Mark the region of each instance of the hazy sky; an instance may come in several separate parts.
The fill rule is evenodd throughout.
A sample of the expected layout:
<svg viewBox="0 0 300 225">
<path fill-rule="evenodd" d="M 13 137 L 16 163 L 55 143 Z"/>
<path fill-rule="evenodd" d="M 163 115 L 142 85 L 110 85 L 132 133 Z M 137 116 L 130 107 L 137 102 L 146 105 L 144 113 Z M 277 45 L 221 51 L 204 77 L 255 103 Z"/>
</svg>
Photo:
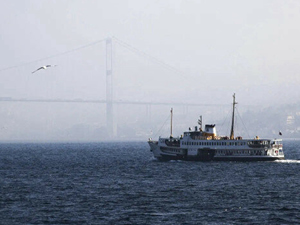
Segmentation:
<svg viewBox="0 0 300 225">
<path fill-rule="evenodd" d="M 205 0 L 112 0 L 108 1 L 94 0 L 85 1 L 81 0 L 14 0 L 8 1 L 0 0 L 0 50 L 0 97 L 29 98 L 105 99 L 105 42 L 58 57 L 54 57 L 29 64 L 26 63 L 58 54 L 100 40 L 113 36 L 138 49 L 164 62 L 182 73 L 176 73 L 140 55 L 134 53 L 118 43 L 114 44 L 114 86 L 116 99 L 148 101 L 171 101 L 220 104 L 231 102 L 232 93 L 236 93 L 238 102 L 249 105 L 254 104 L 295 103 L 299 100 L 300 70 L 300 0 L 253 0 L 249 1 L 233 0 Z M 57 64 L 55 68 L 32 74 L 31 72 L 44 64 Z M 12 66 L 18 67 L 6 69 Z"/>
</svg>

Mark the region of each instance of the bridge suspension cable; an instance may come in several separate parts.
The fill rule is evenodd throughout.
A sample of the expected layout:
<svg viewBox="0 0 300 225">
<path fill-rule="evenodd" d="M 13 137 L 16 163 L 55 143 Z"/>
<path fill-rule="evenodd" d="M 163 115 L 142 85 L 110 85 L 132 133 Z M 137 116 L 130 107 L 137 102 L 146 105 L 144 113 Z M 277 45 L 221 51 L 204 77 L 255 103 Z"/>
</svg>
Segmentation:
<svg viewBox="0 0 300 225">
<path fill-rule="evenodd" d="M 16 68 L 20 67 L 34 63 L 49 59 L 57 57 L 78 51 L 82 49 L 90 47 L 98 44 L 104 41 L 106 41 L 107 38 L 106 38 L 84 45 L 80 46 L 76 48 L 63 52 L 59 53 L 49 56 L 42 58 L 27 62 L 21 64 L 8 67 L 0 69 L 0 72 Z"/>
<path fill-rule="evenodd" d="M 180 75 L 184 77 L 186 77 L 184 73 L 174 67 L 169 65 L 161 60 L 155 57 L 154 57 L 147 53 L 143 51 L 138 49 L 114 36 L 112 38 L 116 43 L 130 51 L 150 61 L 163 67 L 168 70 Z M 0 72 L 20 67 L 34 63 L 53 58 L 61 56 L 75 52 L 101 43 L 107 40 L 107 38 L 104 38 L 88 44 L 80 46 L 76 48 L 49 56 L 41 58 L 27 62 L 12 66 L 0 69 Z"/>
<path fill-rule="evenodd" d="M 143 57 L 163 67 L 168 70 L 185 77 L 185 74 L 181 71 L 172 66 L 171 66 L 159 59 L 155 57 L 154 57 L 147 53 L 136 48 L 131 45 L 128 44 L 114 36 L 111 38 L 116 41 L 116 43 L 136 54 Z"/>
</svg>

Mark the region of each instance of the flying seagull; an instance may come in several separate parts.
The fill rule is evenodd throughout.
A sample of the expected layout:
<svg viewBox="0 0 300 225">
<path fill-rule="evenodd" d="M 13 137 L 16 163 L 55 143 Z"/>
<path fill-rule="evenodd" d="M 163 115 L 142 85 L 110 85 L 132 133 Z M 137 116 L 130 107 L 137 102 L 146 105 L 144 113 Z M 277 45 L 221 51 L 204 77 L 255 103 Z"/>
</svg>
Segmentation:
<svg viewBox="0 0 300 225">
<path fill-rule="evenodd" d="M 43 66 L 32 72 L 33 73 L 34 73 L 42 69 L 46 70 L 48 67 L 54 67 L 58 65 L 46 65 L 44 66 Z"/>
</svg>

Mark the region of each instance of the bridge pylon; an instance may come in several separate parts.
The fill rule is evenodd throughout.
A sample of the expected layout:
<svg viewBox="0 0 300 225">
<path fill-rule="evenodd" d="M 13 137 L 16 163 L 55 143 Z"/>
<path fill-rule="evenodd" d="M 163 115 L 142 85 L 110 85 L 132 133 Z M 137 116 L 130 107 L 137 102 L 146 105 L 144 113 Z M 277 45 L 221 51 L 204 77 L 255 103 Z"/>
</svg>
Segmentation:
<svg viewBox="0 0 300 225">
<path fill-rule="evenodd" d="M 106 102 L 107 100 L 106 107 L 106 125 L 109 138 L 113 138 L 116 137 L 117 133 L 117 128 L 114 113 L 114 108 L 113 101 L 114 97 L 113 82 L 113 52 L 112 39 L 107 37 L 106 42 Z"/>
</svg>

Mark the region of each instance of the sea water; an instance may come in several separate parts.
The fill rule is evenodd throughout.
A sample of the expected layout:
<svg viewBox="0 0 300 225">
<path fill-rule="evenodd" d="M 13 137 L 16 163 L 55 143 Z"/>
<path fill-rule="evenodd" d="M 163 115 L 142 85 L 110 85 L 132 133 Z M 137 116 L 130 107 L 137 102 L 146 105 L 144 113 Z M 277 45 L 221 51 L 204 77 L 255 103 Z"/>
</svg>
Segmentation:
<svg viewBox="0 0 300 225">
<path fill-rule="evenodd" d="M 4 143 L 0 144 L 0 224 L 300 224 L 300 141 L 283 141 L 286 160 L 271 162 L 192 162 L 178 161 L 160 162 L 154 159 L 146 142 L 88 143 Z"/>
</svg>

